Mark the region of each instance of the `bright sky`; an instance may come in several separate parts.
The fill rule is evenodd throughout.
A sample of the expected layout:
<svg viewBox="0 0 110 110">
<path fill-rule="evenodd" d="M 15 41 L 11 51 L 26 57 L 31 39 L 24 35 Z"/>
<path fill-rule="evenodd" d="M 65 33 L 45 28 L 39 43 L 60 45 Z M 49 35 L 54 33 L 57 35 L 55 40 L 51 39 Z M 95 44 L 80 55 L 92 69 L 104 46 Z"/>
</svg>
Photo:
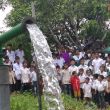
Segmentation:
<svg viewBox="0 0 110 110">
<path fill-rule="evenodd" d="M 0 31 L 5 31 L 9 29 L 4 22 L 4 20 L 7 14 L 9 14 L 12 9 L 13 8 L 9 5 L 8 5 L 5 10 L 0 10 Z"/>
</svg>

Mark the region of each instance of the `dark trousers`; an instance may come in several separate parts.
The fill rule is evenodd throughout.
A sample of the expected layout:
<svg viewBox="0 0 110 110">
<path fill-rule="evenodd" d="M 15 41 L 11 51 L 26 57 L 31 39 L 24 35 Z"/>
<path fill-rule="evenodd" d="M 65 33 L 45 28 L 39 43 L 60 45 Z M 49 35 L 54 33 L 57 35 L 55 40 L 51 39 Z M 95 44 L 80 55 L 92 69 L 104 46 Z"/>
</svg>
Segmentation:
<svg viewBox="0 0 110 110">
<path fill-rule="evenodd" d="M 83 90 L 84 89 L 80 88 L 81 95 L 80 99 L 83 100 L 84 99 L 84 95 Z"/>
<path fill-rule="evenodd" d="M 31 90 L 33 90 L 33 94 L 36 95 L 37 95 L 38 91 L 37 83 L 39 83 L 37 81 L 33 81 L 32 84 L 33 89 Z"/>
<path fill-rule="evenodd" d="M 104 92 L 98 92 L 98 107 L 101 108 L 105 108 L 106 106 L 105 101 Z"/>
<path fill-rule="evenodd" d="M 110 104 L 110 93 L 106 93 L 105 97 L 105 101 L 108 102 L 109 106 Z"/>
<path fill-rule="evenodd" d="M 16 80 L 15 89 L 16 91 L 20 91 L 21 89 L 21 80 Z"/>
<path fill-rule="evenodd" d="M 69 95 L 71 95 L 71 84 L 64 84 L 63 87 L 63 92 Z"/>
<path fill-rule="evenodd" d="M 30 87 L 29 83 L 22 83 L 21 86 L 21 92 L 29 91 L 29 87 Z"/>
<path fill-rule="evenodd" d="M 10 84 L 9 86 L 10 90 L 10 94 L 11 93 L 15 91 L 15 84 Z"/>
</svg>

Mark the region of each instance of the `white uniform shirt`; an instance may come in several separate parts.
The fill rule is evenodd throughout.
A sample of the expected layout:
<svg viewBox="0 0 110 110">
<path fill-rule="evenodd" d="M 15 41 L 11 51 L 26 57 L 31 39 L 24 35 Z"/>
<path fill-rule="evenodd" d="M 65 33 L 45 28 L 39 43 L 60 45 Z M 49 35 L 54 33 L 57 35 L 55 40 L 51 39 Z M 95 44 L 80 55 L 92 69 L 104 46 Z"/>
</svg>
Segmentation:
<svg viewBox="0 0 110 110">
<path fill-rule="evenodd" d="M 61 71 L 62 77 L 62 83 L 65 84 L 70 84 L 70 81 L 71 75 L 68 69 L 67 70 L 63 70 Z"/>
<path fill-rule="evenodd" d="M 89 84 L 85 83 L 84 82 L 83 89 L 84 93 L 84 97 L 92 98 L 90 97 L 92 97 L 91 87 L 92 88 L 91 84 L 87 83 Z"/>
<path fill-rule="evenodd" d="M 30 77 L 30 73 L 29 68 L 26 68 L 22 67 L 21 70 L 21 82 L 24 83 L 29 83 Z"/>
<path fill-rule="evenodd" d="M 20 63 L 21 64 L 15 63 L 13 65 L 13 71 L 15 72 L 15 76 L 17 80 L 21 80 L 21 72 L 22 64 Z"/>
<path fill-rule="evenodd" d="M 33 72 L 30 72 L 30 77 L 32 82 L 35 81 L 37 81 L 37 75 L 35 71 L 31 71 Z"/>
<path fill-rule="evenodd" d="M 54 65 L 55 63 L 56 67 L 57 65 L 61 66 L 59 67 L 62 68 L 65 62 L 64 58 L 60 57 L 60 59 L 55 59 Z"/>
<path fill-rule="evenodd" d="M 15 52 L 13 51 L 9 52 L 8 49 L 6 55 L 8 56 L 10 61 L 13 63 L 14 63 L 15 59 Z"/>
<path fill-rule="evenodd" d="M 84 69 L 84 74 L 86 74 L 86 71 L 90 68 L 86 65 L 79 65 L 78 68 L 78 72 L 81 68 Z"/>
<path fill-rule="evenodd" d="M 83 88 L 84 83 L 83 82 L 85 81 L 85 79 L 84 75 L 79 75 L 79 77 L 80 83 L 83 83 L 81 84 L 80 85 L 80 88 Z"/>
<path fill-rule="evenodd" d="M 68 69 L 71 75 L 72 75 L 72 72 L 75 71 L 76 71 L 77 75 L 78 73 L 78 67 L 74 65 L 74 66 L 71 65 Z"/>
<path fill-rule="evenodd" d="M 19 57 L 20 59 L 21 64 L 24 60 L 24 51 L 19 49 L 18 48 L 15 52 L 15 55 Z"/>
<path fill-rule="evenodd" d="M 106 71 L 102 71 L 104 72 L 99 71 L 99 75 L 103 75 L 106 79 L 107 75 L 107 72 Z"/>
<path fill-rule="evenodd" d="M 99 58 L 98 59 L 94 59 L 92 62 L 93 67 L 95 75 L 96 74 L 98 74 L 100 66 L 105 63 L 103 59 Z"/>
<path fill-rule="evenodd" d="M 100 92 L 104 91 L 106 87 L 107 86 L 105 81 L 100 81 L 102 82 L 98 81 L 96 85 L 97 90 Z"/>
</svg>

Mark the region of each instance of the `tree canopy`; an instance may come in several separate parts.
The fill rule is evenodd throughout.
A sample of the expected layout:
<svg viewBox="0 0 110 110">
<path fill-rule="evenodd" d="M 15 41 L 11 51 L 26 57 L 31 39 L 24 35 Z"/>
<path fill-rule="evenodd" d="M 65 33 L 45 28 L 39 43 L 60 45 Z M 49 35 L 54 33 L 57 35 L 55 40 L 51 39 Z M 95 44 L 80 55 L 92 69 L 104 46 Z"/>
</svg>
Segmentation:
<svg viewBox="0 0 110 110">
<path fill-rule="evenodd" d="M 110 40 L 109 38 L 108 40 L 109 33 L 108 28 L 105 22 L 106 21 L 110 18 L 110 14 L 108 10 L 108 4 L 107 0 L 35 0 L 35 5 L 36 13 L 36 20 L 38 25 L 46 36 L 50 46 L 64 45 L 73 46 L 75 45 L 79 47 L 79 49 L 81 44 L 80 39 L 88 48 L 90 47 L 98 40 L 102 40 L 102 39 L 107 43 L 106 41 Z M 13 7 L 13 9 L 10 14 L 11 15 L 8 15 L 6 19 L 9 26 L 13 26 L 21 22 L 21 21 L 25 16 L 30 15 L 31 15 L 31 2 L 34 1 L 34 0 L 9 0 Z"/>
</svg>

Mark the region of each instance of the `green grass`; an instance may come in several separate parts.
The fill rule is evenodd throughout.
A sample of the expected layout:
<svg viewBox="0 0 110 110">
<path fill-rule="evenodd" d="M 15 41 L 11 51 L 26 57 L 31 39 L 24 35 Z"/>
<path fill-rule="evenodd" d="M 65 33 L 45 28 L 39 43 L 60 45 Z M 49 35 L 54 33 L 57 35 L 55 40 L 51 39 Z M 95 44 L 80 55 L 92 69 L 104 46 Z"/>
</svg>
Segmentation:
<svg viewBox="0 0 110 110">
<path fill-rule="evenodd" d="M 31 94 L 23 93 L 25 94 L 20 94 L 12 95 L 11 98 L 11 110 L 38 110 L 38 103 L 37 98 L 34 98 Z M 63 100 L 64 102 L 65 110 L 96 110 L 96 106 L 95 105 L 91 108 L 87 107 L 84 106 L 83 102 L 79 101 L 76 100 L 66 95 L 62 95 Z M 47 110 L 45 103 L 42 97 L 43 109 L 41 110 Z"/>
</svg>

